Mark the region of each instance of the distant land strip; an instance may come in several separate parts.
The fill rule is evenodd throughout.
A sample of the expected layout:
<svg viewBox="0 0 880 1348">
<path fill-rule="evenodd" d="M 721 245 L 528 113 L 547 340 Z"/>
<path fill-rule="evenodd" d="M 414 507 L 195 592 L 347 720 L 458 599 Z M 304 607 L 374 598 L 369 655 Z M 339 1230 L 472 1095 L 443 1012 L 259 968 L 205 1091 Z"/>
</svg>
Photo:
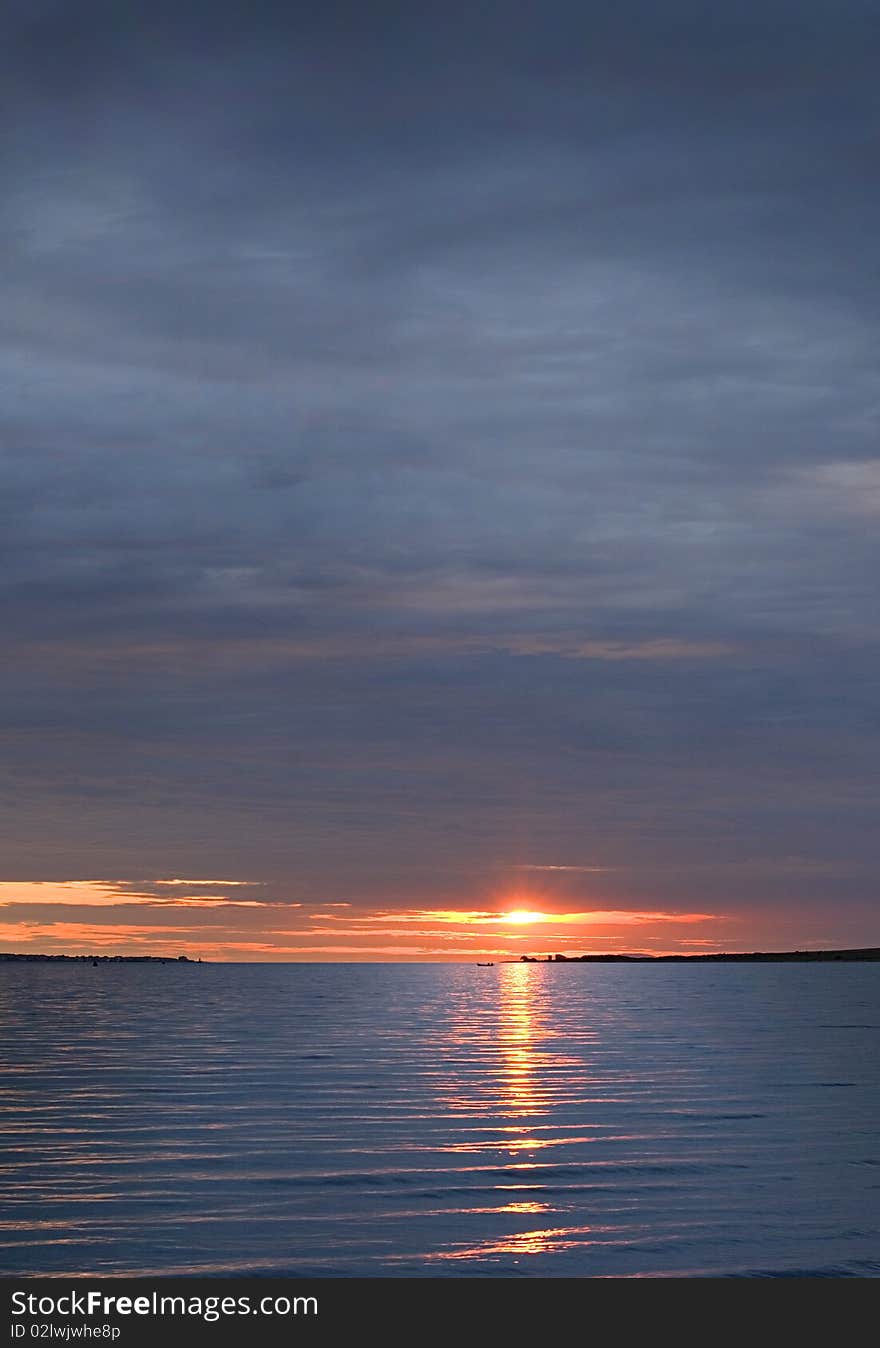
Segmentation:
<svg viewBox="0 0 880 1348">
<path fill-rule="evenodd" d="M 86 963 L 175 963 L 184 962 L 191 963 L 203 961 L 194 961 L 185 955 L 176 956 L 83 954 L 0 953 L 0 962 L 75 962 Z"/>
<path fill-rule="evenodd" d="M 523 963 L 597 962 L 601 963 L 622 962 L 635 963 L 686 962 L 788 962 L 857 961 L 880 961 L 880 947 L 854 949 L 801 951 L 734 953 L 645 955 L 607 954 L 588 954 L 576 956 L 569 956 L 558 954 L 546 956 L 521 956 L 518 961 L 505 961 Z"/>
</svg>

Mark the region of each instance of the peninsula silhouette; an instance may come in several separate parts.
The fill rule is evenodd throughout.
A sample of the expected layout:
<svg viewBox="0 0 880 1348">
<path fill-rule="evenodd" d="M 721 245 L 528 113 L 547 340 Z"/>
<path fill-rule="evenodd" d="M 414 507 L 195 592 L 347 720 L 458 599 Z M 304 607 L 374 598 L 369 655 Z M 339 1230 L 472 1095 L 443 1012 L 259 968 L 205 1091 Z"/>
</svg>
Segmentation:
<svg viewBox="0 0 880 1348">
<path fill-rule="evenodd" d="M 574 956 L 558 954 L 543 956 L 522 955 L 517 962 L 528 963 L 597 962 L 601 963 L 624 962 L 632 963 L 687 962 L 811 962 L 834 961 L 880 961 L 880 947 L 832 950 L 732 953 L 644 955 L 631 955 L 619 953 L 586 954 Z"/>
</svg>

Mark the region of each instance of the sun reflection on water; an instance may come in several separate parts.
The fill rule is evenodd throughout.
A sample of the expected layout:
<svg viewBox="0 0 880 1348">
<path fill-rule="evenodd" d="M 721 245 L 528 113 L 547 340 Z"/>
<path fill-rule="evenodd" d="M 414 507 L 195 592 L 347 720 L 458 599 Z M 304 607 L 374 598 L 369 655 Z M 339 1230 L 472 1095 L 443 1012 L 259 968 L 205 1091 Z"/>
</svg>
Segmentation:
<svg viewBox="0 0 880 1348">
<path fill-rule="evenodd" d="M 544 1254 L 553 1251 L 569 1251 L 595 1244 L 598 1228 L 586 1225 L 545 1228 L 518 1232 L 471 1246 L 436 1252 L 434 1257 L 440 1260 L 464 1260 L 477 1258 L 481 1259 L 512 1255 L 516 1263 L 516 1256 Z M 613 1231 L 617 1228 L 603 1228 L 603 1230 Z"/>
<path fill-rule="evenodd" d="M 499 1076 L 508 1116 L 519 1118 L 533 1118 L 541 1113 L 541 1099 L 536 1068 L 536 1051 L 543 1029 L 539 1019 L 536 992 L 530 969 L 523 965 L 510 965 L 503 969 L 499 980 L 500 1024 L 498 1039 L 500 1053 Z M 523 1149 L 531 1143 L 529 1138 L 521 1138 L 511 1144 L 511 1148 Z"/>
<path fill-rule="evenodd" d="M 461 999 L 446 1033 L 455 1060 L 444 1093 L 461 1128 L 443 1149 L 460 1157 L 477 1154 L 495 1171 L 493 1189 L 498 1196 L 495 1206 L 475 1205 L 465 1213 L 460 1240 L 447 1238 L 428 1258 L 459 1260 L 525 1256 L 591 1243 L 590 1228 L 565 1226 L 565 1208 L 547 1199 L 541 1177 L 546 1149 L 593 1142 L 595 1125 L 570 1107 L 582 1100 L 590 1078 L 586 1060 L 560 1048 L 551 999 L 554 989 L 541 969 L 529 965 L 509 964 L 500 966 L 490 980 L 482 981 L 473 998 Z M 541 1230 L 519 1229 L 530 1225 L 539 1214 L 546 1218 Z M 580 1039 L 590 1038 L 587 1027 L 581 1027 Z M 521 1182 L 533 1174 L 534 1183 Z"/>
</svg>

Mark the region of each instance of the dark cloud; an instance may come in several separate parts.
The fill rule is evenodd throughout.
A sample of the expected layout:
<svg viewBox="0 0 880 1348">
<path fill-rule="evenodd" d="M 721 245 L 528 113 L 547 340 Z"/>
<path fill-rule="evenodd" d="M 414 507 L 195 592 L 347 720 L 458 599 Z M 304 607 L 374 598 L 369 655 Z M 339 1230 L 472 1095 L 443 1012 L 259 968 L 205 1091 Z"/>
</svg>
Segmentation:
<svg viewBox="0 0 880 1348">
<path fill-rule="evenodd" d="M 876 754 L 877 380 L 877 28 L 871 4 L 507 4 L 495 6 L 37 3 L 7 3 L 2 31 L 1 378 L 2 747 L 10 771 L 8 865 L 23 876 L 215 874 L 304 886 L 310 898 L 481 899 L 487 876 L 506 863 L 608 864 L 615 903 L 713 892 L 723 903 L 821 897 L 833 872 L 848 903 L 870 899 Z M 743 855 L 757 860 L 747 886 L 723 867 Z M 795 854 L 816 863 L 812 878 L 778 867 Z"/>
</svg>

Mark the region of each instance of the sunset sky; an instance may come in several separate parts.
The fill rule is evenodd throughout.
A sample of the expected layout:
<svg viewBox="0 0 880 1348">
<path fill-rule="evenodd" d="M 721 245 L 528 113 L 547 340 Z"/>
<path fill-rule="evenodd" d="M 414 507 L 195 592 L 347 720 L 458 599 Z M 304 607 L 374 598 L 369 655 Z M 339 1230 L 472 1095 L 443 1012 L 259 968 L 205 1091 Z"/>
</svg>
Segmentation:
<svg viewBox="0 0 880 1348">
<path fill-rule="evenodd" d="M 878 21 L 869 0 L 460 4 L 271 0 L 6 0 L 0 20 L 0 563 L 0 950 L 195 954 L 211 959 L 474 959 L 554 952 L 739 950 L 877 944 L 880 441 L 878 437 Z"/>
</svg>

